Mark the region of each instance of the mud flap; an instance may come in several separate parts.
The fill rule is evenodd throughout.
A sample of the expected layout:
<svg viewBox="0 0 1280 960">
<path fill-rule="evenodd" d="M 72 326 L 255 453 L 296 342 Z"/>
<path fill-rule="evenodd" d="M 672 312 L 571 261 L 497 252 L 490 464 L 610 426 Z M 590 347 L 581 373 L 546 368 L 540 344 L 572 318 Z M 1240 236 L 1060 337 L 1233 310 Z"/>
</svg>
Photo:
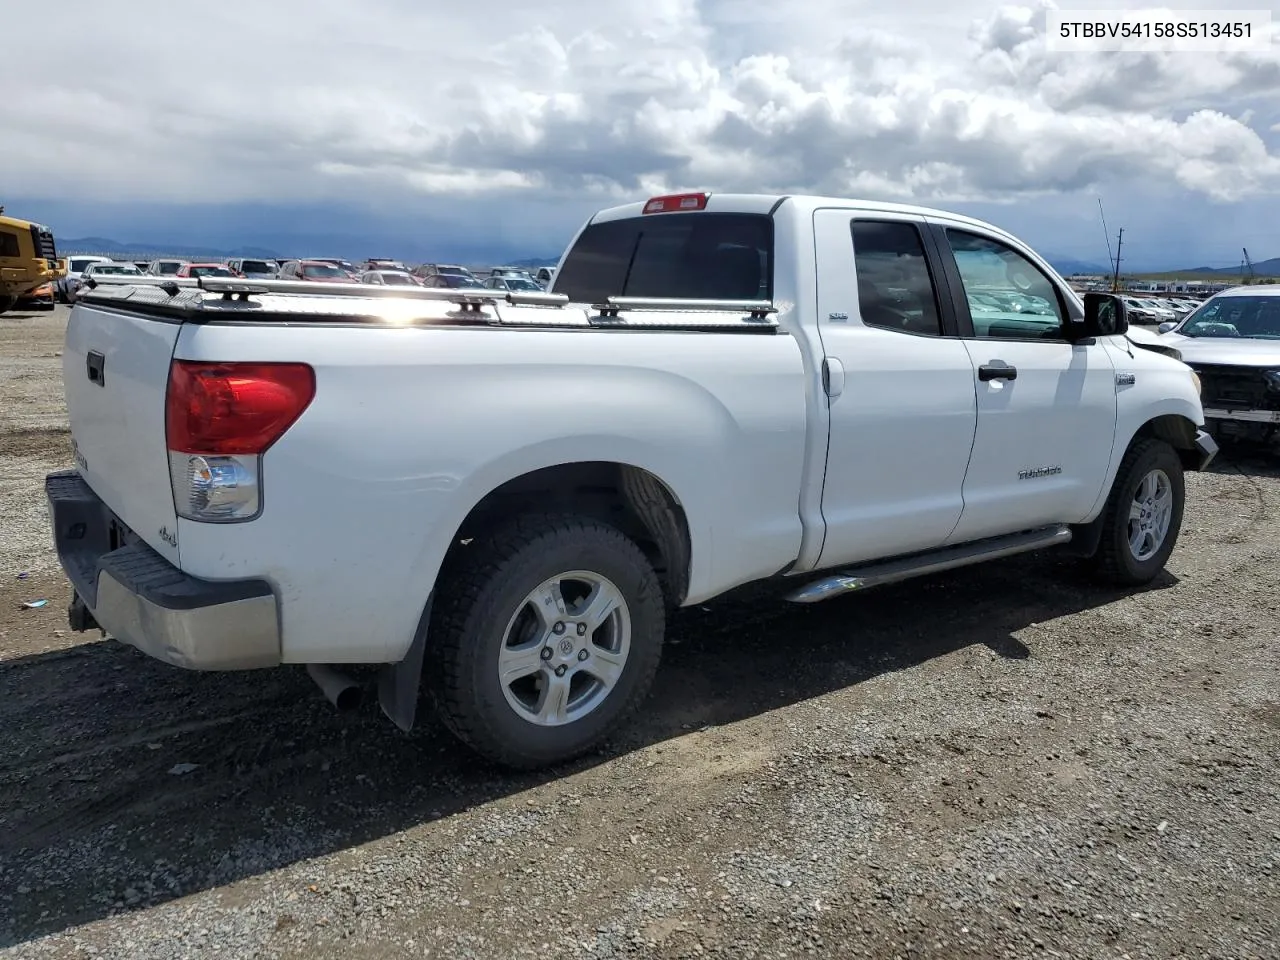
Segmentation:
<svg viewBox="0 0 1280 960">
<path fill-rule="evenodd" d="M 384 664 L 378 674 L 378 695 L 381 710 L 396 726 L 406 733 L 411 731 L 414 725 L 419 698 L 422 666 L 434 595 L 434 590 L 426 603 L 413 641 L 404 658 L 400 662 Z"/>
</svg>

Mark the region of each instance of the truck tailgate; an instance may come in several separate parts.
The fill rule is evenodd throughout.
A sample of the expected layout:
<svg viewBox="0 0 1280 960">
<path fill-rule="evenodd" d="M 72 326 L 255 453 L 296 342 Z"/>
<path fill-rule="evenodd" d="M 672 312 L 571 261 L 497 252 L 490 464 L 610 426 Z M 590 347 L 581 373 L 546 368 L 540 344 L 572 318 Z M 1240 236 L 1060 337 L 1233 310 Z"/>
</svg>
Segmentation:
<svg viewBox="0 0 1280 960">
<path fill-rule="evenodd" d="M 81 476 L 123 523 L 172 564 L 178 565 L 177 524 L 170 480 L 165 421 L 165 399 L 171 358 L 182 326 L 181 322 L 122 312 L 83 301 L 75 306 L 68 324 L 63 359 L 64 386 L 76 463 Z"/>
</svg>

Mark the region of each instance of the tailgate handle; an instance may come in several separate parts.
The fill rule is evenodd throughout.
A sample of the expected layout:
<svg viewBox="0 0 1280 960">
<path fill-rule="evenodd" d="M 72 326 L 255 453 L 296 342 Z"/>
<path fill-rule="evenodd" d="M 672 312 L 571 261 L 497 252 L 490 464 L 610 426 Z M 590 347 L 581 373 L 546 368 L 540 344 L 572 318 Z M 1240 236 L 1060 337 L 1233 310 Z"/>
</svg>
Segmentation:
<svg viewBox="0 0 1280 960">
<path fill-rule="evenodd" d="M 103 387 L 105 386 L 105 358 L 102 353 L 95 351 L 89 351 L 86 358 L 86 364 L 88 379 L 92 382 Z"/>
</svg>

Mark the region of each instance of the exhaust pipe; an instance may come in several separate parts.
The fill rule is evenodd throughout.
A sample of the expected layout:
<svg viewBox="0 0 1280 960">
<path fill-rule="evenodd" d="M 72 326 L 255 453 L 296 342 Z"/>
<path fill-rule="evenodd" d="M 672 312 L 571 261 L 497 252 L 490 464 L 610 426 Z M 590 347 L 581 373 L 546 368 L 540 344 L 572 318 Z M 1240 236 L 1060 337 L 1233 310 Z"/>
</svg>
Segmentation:
<svg viewBox="0 0 1280 960">
<path fill-rule="evenodd" d="M 327 665 L 321 664 L 306 664 L 306 671 L 331 703 L 340 711 L 348 711 L 358 707 L 363 697 L 363 692 L 360 686 L 349 676 Z"/>
</svg>

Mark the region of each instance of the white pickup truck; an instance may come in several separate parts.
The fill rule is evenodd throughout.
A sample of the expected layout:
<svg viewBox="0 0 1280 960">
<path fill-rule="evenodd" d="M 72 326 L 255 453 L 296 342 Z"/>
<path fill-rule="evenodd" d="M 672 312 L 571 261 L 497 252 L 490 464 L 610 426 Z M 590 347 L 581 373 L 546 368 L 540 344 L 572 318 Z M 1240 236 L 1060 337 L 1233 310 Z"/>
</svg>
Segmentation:
<svg viewBox="0 0 1280 960">
<path fill-rule="evenodd" d="M 1213 456 L 1194 374 L 1179 359 L 1129 340 L 1122 301 L 1100 294 L 1080 299 L 1038 254 L 993 225 L 931 209 L 813 197 L 685 194 L 600 211 L 571 241 L 549 292 L 379 288 L 234 278 L 104 282 L 84 292 L 69 321 L 63 362 L 76 469 L 50 475 L 46 485 L 58 553 L 76 592 L 69 615 L 76 630 L 98 629 L 176 666 L 214 671 L 303 664 L 337 705 L 359 698 L 348 665 L 378 665 L 381 708 L 404 730 L 413 724 L 421 685 L 455 734 L 481 754 L 516 769 L 556 763 L 593 748 L 642 703 L 657 669 L 668 611 L 768 577 L 790 582 L 788 599 L 806 603 L 997 557 L 1067 544 L 1113 583 L 1141 584 L 1158 575 L 1175 544 L 1184 510 L 1183 470 L 1203 469 Z"/>
</svg>

